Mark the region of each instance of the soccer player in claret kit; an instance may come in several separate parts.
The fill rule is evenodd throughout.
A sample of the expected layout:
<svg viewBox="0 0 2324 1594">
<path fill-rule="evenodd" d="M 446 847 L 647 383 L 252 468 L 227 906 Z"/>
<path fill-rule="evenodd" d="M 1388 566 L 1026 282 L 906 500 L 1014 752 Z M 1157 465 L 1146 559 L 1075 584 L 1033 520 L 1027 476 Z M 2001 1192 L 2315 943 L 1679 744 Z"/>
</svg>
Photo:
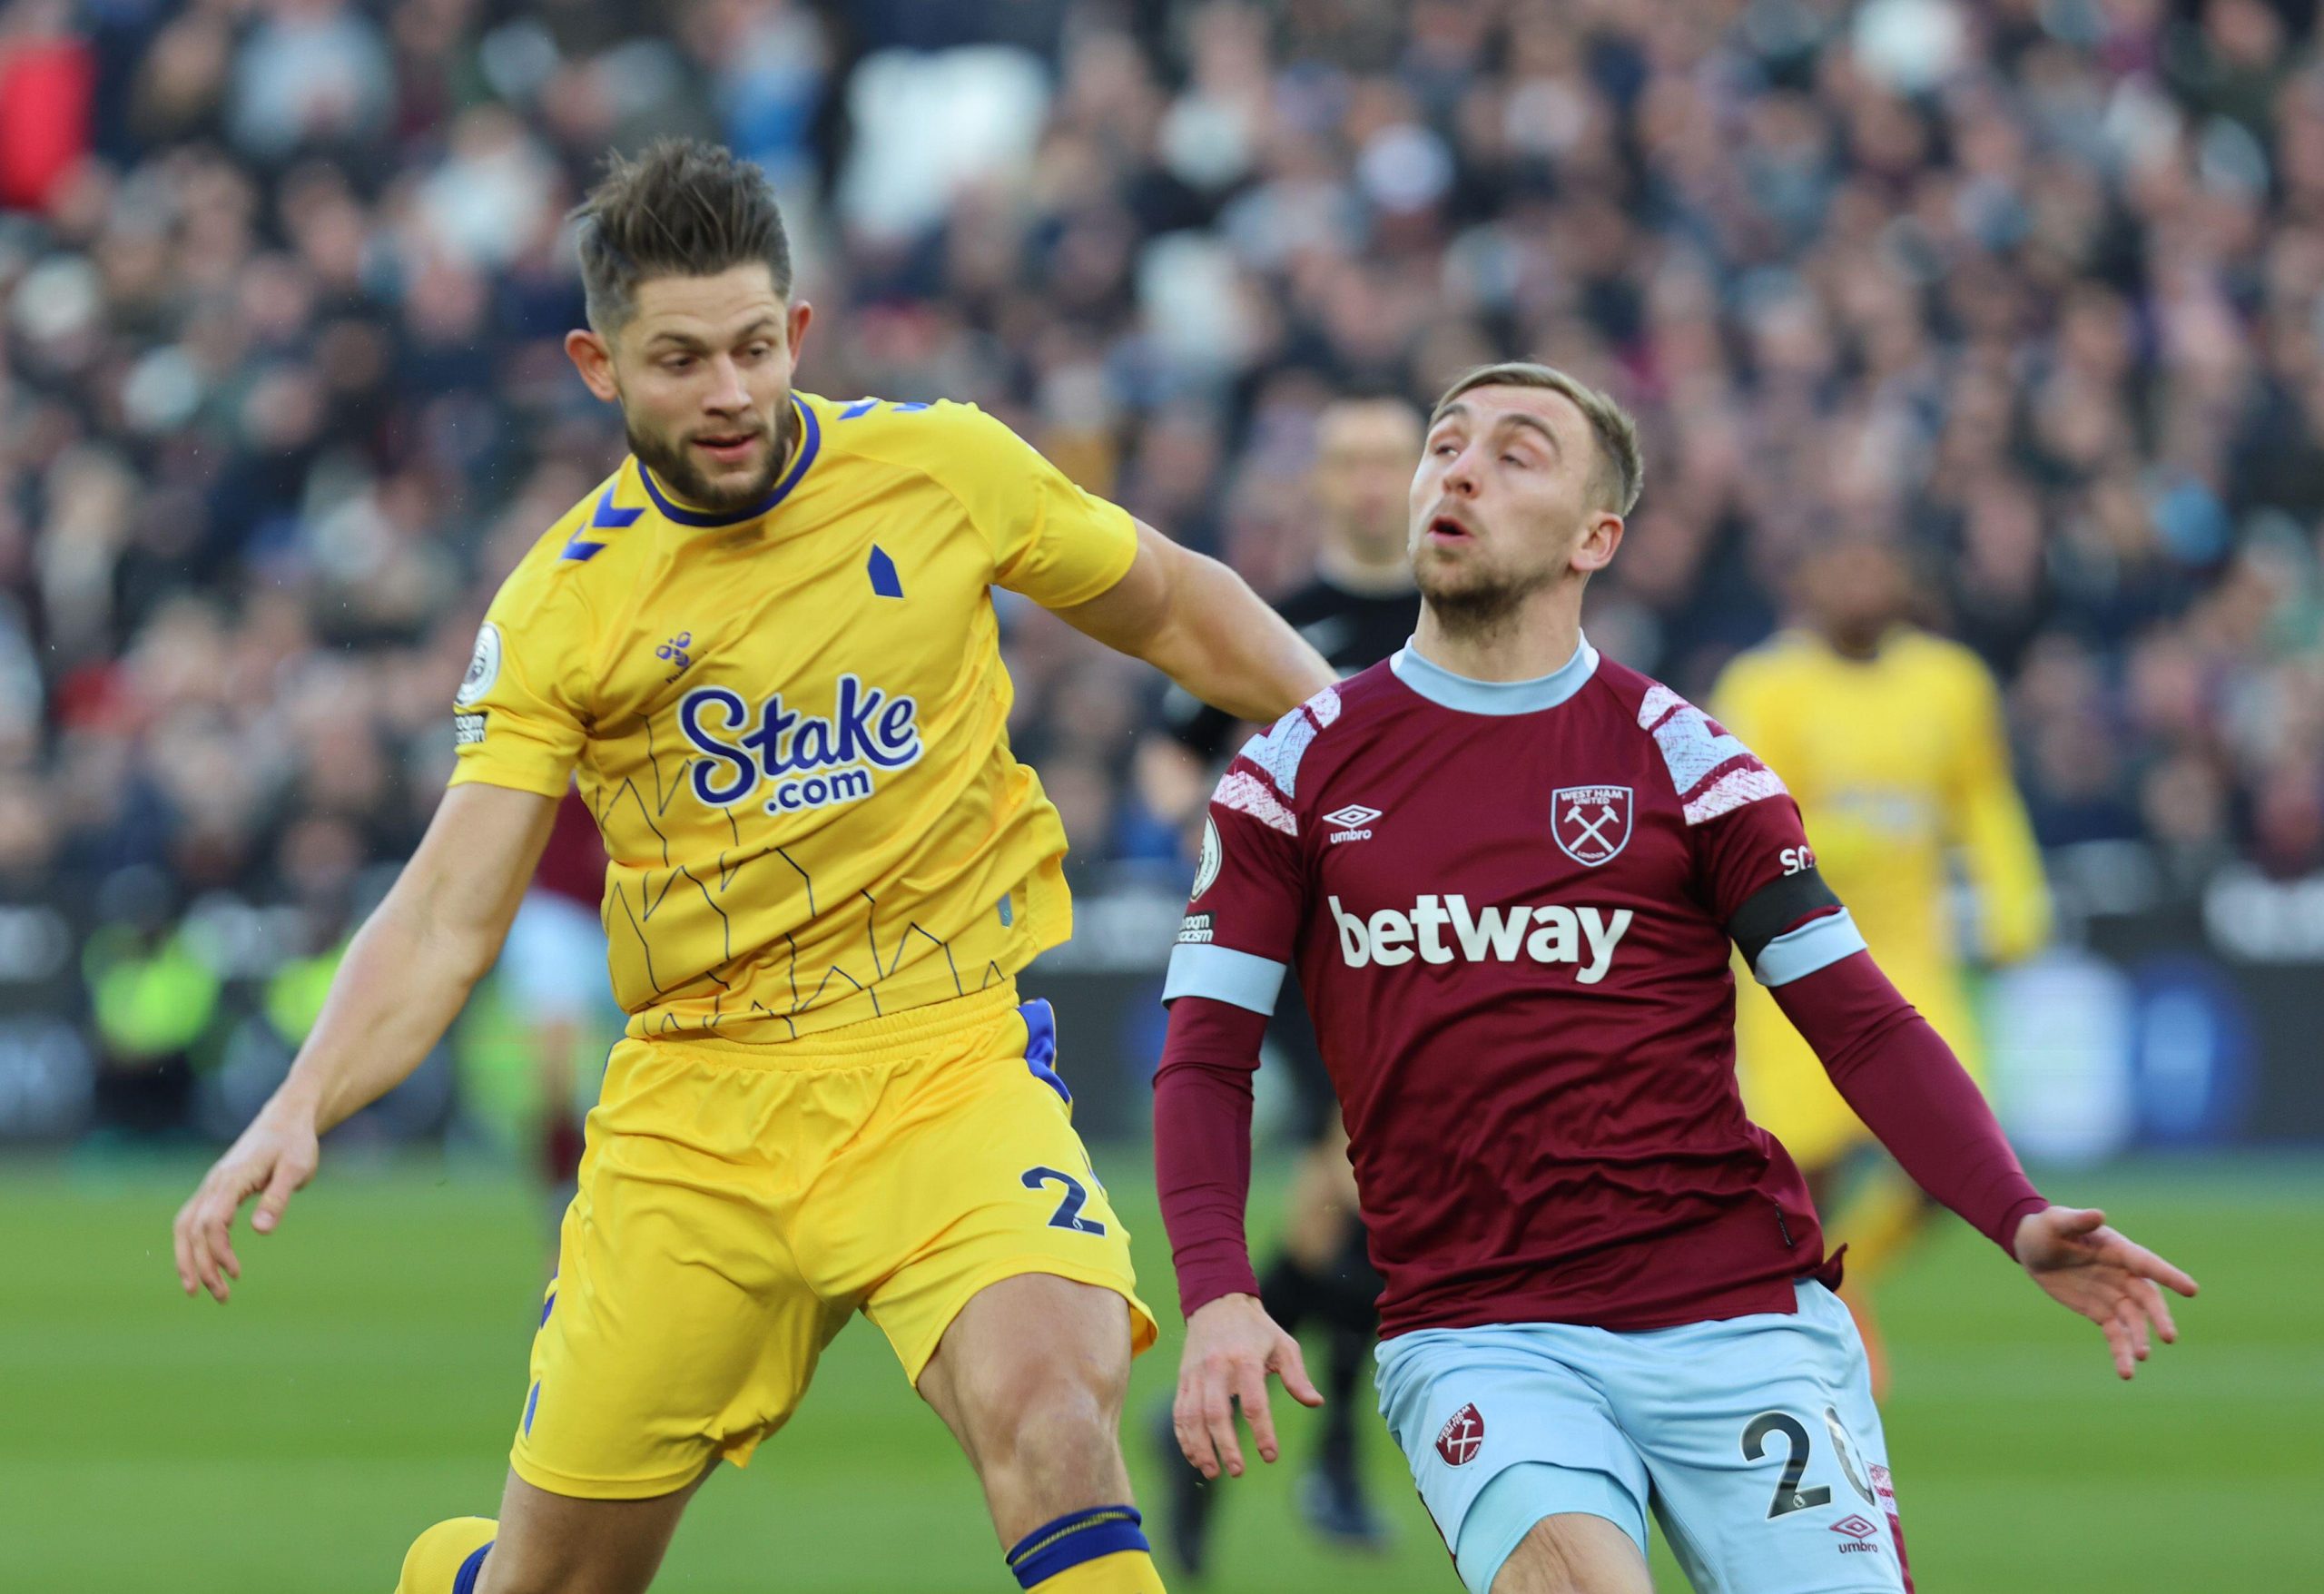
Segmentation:
<svg viewBox="0 0 2324 1594">
<path fill-rule="evenodd" d="M 2192 1294 L 2193 1281 L 2083 1211 L 2051 1205 L 2030 1186 L 1984 1103 L 1942 1041 L 1883 977 L 1826 885 L 1784 785 L 1723 728 L 1668 689 L 1597 654 L 1579 631 L 1582 585 L 1615 555 L 1642 475 L 1634 428 L 1613 401 L 1546 366 L 1485 367 L 1453 384 L 1433 415 L 1410 500 L 1420 628 L 1395 657 L 1312 698 L 1246 748 L 1213 796 L 1202 863 L 1165 989 L 1171 1014 L 1156 1100 L 1158 1180 L 1188 1324 L 1175 1417 L 1185 1453 L 1208 1474 L 1242 1471 L 1237 1402 L 1264 1460 L 1276 1455 L 1266 1377 L 1315 1402 L 1296 1348 L 1260 1307 L 1244 1240 L 1251 1076 L 1265 1015 L 1295 963 L 1344 1107 L 1364 1217 L 1385 1285 L 1377 1382 L 1382 1410 L 1466 1586 L 1480 1594 L 1634 1594 L 1649 1589 L 1645 1516 L 1651 1506 L 1696 1589 L 1721 1594 L 1892 1594 L 1909 1587 L 1894 1480 L 1864 1358 L 1801 1176 L 1782 1147 L 1746 1118 L 1734 1076 L 1731 940 L 1814 1047 L 1843 1095 L 1922 1186 L 2008 1252 L 2053 1297 L 2102 1324 L 2122 1377 L 2175 1330 L 2156 1284 Z"/>
<path fill-rule="evenodd" d="M 604 915 L 628 1034 L 611 1055 L 533 1347 L 499 1518 L 439 1522 L 409 1549 L 398 1594 L 635 1594 L 648 1585 L 688 1498 L 722 1459 L 742 1463 L 803 1398 L 822 1349 L 858 1310 L 879 1324 L 915 1387 L 969 1452 L 1017 1580 L 1045 1594 L 1152 1594 L 1160 1588 L 1131 1500 L 1117 1433 L 1131 1355 L 1155 1338 L 1121 1229 L 1077 1136 L 1049 1005 L 1019 999 L 1014 975 L 1070 930 L 1059 816 L 1006 736 L 1011 699 L 990 589 L 1007 586 L 1236 714 L 1272 718 L 1333 679 L 1326 664 L 1237 579 L 1080 490 L 1000 424 L 966 405 L 826 400 L 791 387 L 810 307 L 793 297 L 788 244 L 764 174 L 721 149 L 671 143 L 615 167 L 580 213 L 589 326 L 566 345 L 590 390 L 621 405 L 633 454 L 535 545 L 494 599 L 454 707 L 457 772 L 416 855 L 352 945 L 290 1078 L 179 1214 L 176 1258 L 184 1289 L 230 1294 L 232 1215 L 253 1195 L 261 1234 L 317 1166 L 318 1135 L 401 1081 L 435 1043 L 496 955 L 574 773 L 606 843 Z"/>
</svg>

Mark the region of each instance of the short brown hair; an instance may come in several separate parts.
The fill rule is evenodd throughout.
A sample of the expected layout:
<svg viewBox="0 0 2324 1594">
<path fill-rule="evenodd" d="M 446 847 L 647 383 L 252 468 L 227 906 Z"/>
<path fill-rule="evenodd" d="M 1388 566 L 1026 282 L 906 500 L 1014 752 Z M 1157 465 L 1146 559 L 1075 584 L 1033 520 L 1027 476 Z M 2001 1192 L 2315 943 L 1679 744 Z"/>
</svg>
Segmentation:
<svg viewBox="0 0 2324 1594">
<path fill-rule="evenodd" d="M 793 281 L 789 241 L 773 188 L 760 167 L 719 146 L 694 139 L 656 141 L 634 161 L 612 154 L 605 175 L 575 212 L 588 322 L 601 334 L 617 330 L 635 311 L 637 285 L 648 278 L 668 275 L 708 276 L 755 262 L 767 265 L 777 294 L 787 300 Z"/>
<path fill-rule="evenodd" d="M 1553 390 L 1569 399 L 1589 420 L 1600 458 L 1597 492 L 1618 514 L 1628 517 L 1638 502 L 1643 486 L 1643 460 L 1635 421 L 1612 398 L 1556 368 L 1529 361 L 1505 361 L 1473 368 L 1455 379 L 1436 402 L 1428 419 L 1432 429 L 1450 405 L 1468 391 L 1486 386 L 1509 386 Z"/>
</svg>

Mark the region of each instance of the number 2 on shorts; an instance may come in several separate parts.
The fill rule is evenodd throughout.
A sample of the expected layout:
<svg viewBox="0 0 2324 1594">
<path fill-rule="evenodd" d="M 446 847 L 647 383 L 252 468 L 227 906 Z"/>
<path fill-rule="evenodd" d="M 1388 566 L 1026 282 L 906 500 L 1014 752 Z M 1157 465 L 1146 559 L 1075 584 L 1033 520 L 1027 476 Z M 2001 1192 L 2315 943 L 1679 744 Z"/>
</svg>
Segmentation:
<svg viewBox="0 0 2324 1594">
<path fill-rule="evenodd" d="M 1768 1513 L 1769 1520 L 1831 1503 L 1832 1492 L 1828 1486 L 1817 1485 L 1802 1491 L 1799 1486 L 1809 1461 L 1810 1439 L 1806 1426 L 1787 1412 L 1768 1411 L 1752 1420 L 1741 1436 L 1742 1454 L 1747 1461 L 1759 1461 L 1766 1453 L 1768 1435 L 1780 1432 L 1788 1441 L 1788 1457 Z"/>
<path fill-rule="evenodd" d="M 1028 1190 L 1038 1190 L 1051 1183 L 1060 1185 L 1066 1193 L 1056 1212 L 1049 1220 L 1049 1225 L 1087 1235 L 1104 1235 L 1108 1232 L 1101 1220 L 1081 1216 L 1081 1210 L 1088 1199 L 1088 1190 L 1077 1177 L 1054 1168 L 1041 1166 L 1026 1170 L 1019 1180 Z"/>
</svg>

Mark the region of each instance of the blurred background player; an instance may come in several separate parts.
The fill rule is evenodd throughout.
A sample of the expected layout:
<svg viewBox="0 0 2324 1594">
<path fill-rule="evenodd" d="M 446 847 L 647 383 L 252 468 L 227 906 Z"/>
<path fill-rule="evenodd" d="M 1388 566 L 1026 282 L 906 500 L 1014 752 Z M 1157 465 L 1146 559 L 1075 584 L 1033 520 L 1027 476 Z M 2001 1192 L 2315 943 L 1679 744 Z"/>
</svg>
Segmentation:
<svg viewBox="0 0 2324 1594">
<path fill-rule="evenodd" d="M 1272 1317 L 1295 1335 L 1311 1325 L 1324 1333 L 1324 1406 L 1315 1460 L 1298 1491 L 1301 1512 L 1314 1530 L 1329 1540 L 1369 1549 L 1385 1543 L 1385 1530 L 1364 1487 L 1355 1435 L 1361 1402 L 1350 1398 L 1370 1370 L 1381 1280 L 1369 1259 L 1339 1107 L 1304 1000 L 1279 1003 L 1268 1032 L 1268 1050 L 1293 1087 L 1290 1131 L 1300 1149 L 1277 1254 L 1262 1276 L 1263 1298 Z M 1412 635 L 1418 602 L 1406 547 L 1406 494 L 1423 426 L 1410 401 L 1384 391 L 1353 393 L 1327 403 L 1317 416 L 1315 467 L 1310 487 L 1319 536 L 1313 579 L 1279 602 L 1278 610 L 1344 678 L 1390 657 Z M 1169 1543 L 1190 1574 L 1205 1565 L 1211 1514 L 1220 1498 L 1180 1456 L 1165 1410 L 1155 1434 L 1171 1480 Z M 1249 728 L 1173 686 L 1164 708 L 1171 733 L 1210 764 L 1222 765 Z"/>
<path fill-rule="evenodd" d="M 1815 865 L 1851 910 L 1884 970 L 1958 1054 L 1982 1088 L 1987 1077 L 1971 988 L 1971 963 L 2005 964 L 2036 952 L 2049 931 L 2049 902 L 2033 830 L 2014 783 L 1999 689 L 1974 652 L 1912 624 L 1915 584 L 1904 551 L 1885 537 L 1849 533 L 1816 545 L 1798 566 L 1793 595 L 1798 623 L 1732 661 L 1714 690 L 1714 715 L 1778 772 L 1796 796 L 1815 844 Z M 1842 1294 L 1857 1318 L 1881 1385 L 1886 1370 L 1870 1305 L 1872 1287 L 1929 1216 L 1929 1205 L 1838 1096 L 1812 1050 L 1756 981 L 1738 980 L 1738 1068 L 1749 1115 L 1792 1151 L 1847 1259 Z"/>
<path fill-rule="evenodd" d="M 531 1056 L 537 1087 L 539 1174 L 548 1191 L 551 1243 L 573 1195 L 584 1144 L 581 1120 L 588 1104 L 578 1088 L 579 1059 L 585 1055 L 601 1056 L 624 1019 L 606 975 L 607 948 L 601 915 L 607 858 L 596 822 L 576 790 L 568 790 L 558 807 L 535 877 L 511 925 L 497 972 Z"/>
</svg>

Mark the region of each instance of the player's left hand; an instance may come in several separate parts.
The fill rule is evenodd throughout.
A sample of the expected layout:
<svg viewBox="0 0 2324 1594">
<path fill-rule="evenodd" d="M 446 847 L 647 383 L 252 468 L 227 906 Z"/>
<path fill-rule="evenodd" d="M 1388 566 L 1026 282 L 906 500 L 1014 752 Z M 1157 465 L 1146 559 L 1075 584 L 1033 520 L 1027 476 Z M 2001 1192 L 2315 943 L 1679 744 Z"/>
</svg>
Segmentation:
<svg viewBox="0 0 2324 1594">
<path fill-rule="evenodd" d="M 2022 1219 L 2015 1236 L 2015 1254 L 2030 1277 L 2056 1301 L 2098 1323 L 2105 1333 L 2119 1377 L 2132 1379 L 2137 1363 L 2149 1358 L 2152 1334 L 2173 1343 L 2179 1335 L 2159 1284 L 2191 1299 L 2199 1287 L 2189 1274 L 2105 1225 L 2103 1211 L 2053 1205 Z"/>
</svg>

